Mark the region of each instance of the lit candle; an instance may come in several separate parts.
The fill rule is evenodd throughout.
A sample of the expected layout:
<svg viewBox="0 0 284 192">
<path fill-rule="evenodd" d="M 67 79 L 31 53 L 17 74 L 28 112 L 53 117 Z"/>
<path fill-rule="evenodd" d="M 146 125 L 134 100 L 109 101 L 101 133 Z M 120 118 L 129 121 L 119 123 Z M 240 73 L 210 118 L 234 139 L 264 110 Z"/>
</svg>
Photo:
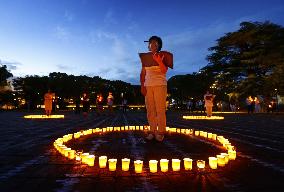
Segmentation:
<svg viewBox="0 0 284 192">
<path fill-rule="evenodd" d="M 72 150 L 71 148 L 65 148 L 64 151 L 64 156 L 67 157 L 68 157 L 68 152 Z"/>
<path fill-rule="evenodd" d="M 70 150 L 68 153 L 68 158 L 73 159 L 75 158 L 75 150 Z"/>
<path fill-rule="evenodd" d="M 172 167 L 173 171 L 179 171 L 180 169 L 180 160 L 178 159 L 172 159 Z"/>
<path fill-rule="evenodd" d="M 208 133 L 207 137 L 208 139 L 212 139 L 212 133 Z"/>
<path fill-rule="evenodd" d="M 168 164 L 169 160 L 165 159 L 161 159 L 160 162 L 160 167 L 162 172 L 167 172 L 168 170 Z"/>
<path fill-rule="evenodd" d="M 82 152 L 76 152 L 75 158 L 77 161 L 81 161 L 81 158 Z"/>
<path fill-rule="evenodd" d="M 197 160 L 197 167 L 200 169 L 204 169 L 205 167 L 205 161 L 203 160 Z"/>
<path fill-rule="evenodd" d="M 193 160 L 189 158 L 185 158 L 183 159 L 184 161 L 184 166 L 185 170 L 192 170 L 192 164 Z"/>
<path fill-rule="evenodd" d="M 143 161 L 139 160 L 135 160 L 134 162 L 135 172 L 138 173 L 142 173 L 143 163 Z"/>
<path fill-rule="evenodd" d="M 122 159 L 122 170 L 125 171 L 129 171 L 129 169 L 130 159 L 126 158 Z"/>
<path fill-rule="evenodd" d="M 109 166 L 109 171 L 115 171 L 116 169 L 116 167 L 117 159 L 110 159 L 108 160 Z"/>
<path fill-rule="evenodd" d="M 199 131 L 195 131 L 195 136 L 198 136 L 199 135 Z"/>
<path fill-rule="evenodd" d="M 221 153 L 221 156 L 222 154 L 225 158 L 225 163 L 226 165 L 229 161 L 229 155 L 226 153 Z"/>
<path fill-rule="evenodd" d="M 82 153 L 81 158 L 82 163 L 86 163 L 86 159 L 88 155 L 89 157 L 89 153 Z"/>
<path fill-rule="evenodd" d="M 221 155 L 217 155 L 217 157 L 218 161 L 217 159 L 218 166 L 222 167 L 225 166 L 225 156 Z"/>
<path fill-rule="evenodd" d="M 211 169 L 217 169 L 217 167 L 218 159 L 215 157 L 209 157 L 209 165 Z"/>
<path fill-rule="evenodd" d="M 85 159 L 86 163 L 87 164 L 90 166 L 94 166 L 94 164 L 95 156 L 93 155 L 88 155 L 90 156 L 86 156 L 86 161 Z"/>
<path fill-rule="evenodd" d="M 229 158 L 231 160 L 235 160 L 236 158 L 236 151 L 234 150 L 228 150 Z"/>
<path fill-rule="evenodd" d="M 107 160 L 107 156 L 100 156 L 99 159 L 99 167 L 102 168 L 106 168 Z"/>
<path fill-rule="evenodd" d="M 156 160 L 150 160 L 149 163 L 150 172 L 152 173 L 156 173 L 157 171 L 157 165 L 158 161 Z"/>
</svg>

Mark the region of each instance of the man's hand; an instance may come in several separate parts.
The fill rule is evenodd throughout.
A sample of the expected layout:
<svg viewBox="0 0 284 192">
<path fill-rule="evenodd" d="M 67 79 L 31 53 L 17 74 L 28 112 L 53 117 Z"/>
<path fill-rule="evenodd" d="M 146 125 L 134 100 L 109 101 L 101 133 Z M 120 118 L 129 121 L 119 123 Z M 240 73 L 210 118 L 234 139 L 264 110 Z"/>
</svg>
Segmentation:
<svg viewBox="0 0 284 192">
<path fill-rule="evenodd" d="M 162 72 L 162 73 L 166 73 L 168 69 L 168 67 L 164 65 L 163 61 L 164 55 L 160 55 L 156 53 L 154 54 L 152 55 L 154 56 L 152 56 L 154 60 L 158 63 Z"/>
</svg>

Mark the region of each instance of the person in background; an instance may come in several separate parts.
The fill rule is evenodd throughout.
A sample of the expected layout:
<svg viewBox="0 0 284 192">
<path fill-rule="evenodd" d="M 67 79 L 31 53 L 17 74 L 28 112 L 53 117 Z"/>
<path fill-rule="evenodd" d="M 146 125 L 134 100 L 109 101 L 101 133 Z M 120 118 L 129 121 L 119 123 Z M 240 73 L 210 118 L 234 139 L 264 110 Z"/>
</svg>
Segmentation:
<svg viewBox="0 0 284 192">
<path fill-rule="evenodd" d="M 109 91 L 109 94 L 107 98 L 107 103 L 110 114 L 111 113 L 113 112 L 113 104 L 114 98 L 111 91 L 110 93 Z"/>
<path fill-rule="evenodd" d="M 97 96 L 96 102 L 97 110 L 98 115 L 102 115 L 103 111 L 103 97 L 101 93 L 100 92 Z"/>
<path fill-rule="evenodd" d="M 51 92 L 50 88 L 46 94 L 45 92 L 44 98 L 45 112 L 47 116 L 50 116 L 52 111 L 53 98 L 55 97 L 55 94 Z"/>
<path fill-rule="evenodd" d="M 211 117 L 212 115 L 213 102 L 215 95 L 212 95 L 208 90 L 204 96 L 205 105 L 207 117 Z"/>
<path fill-rule="evenodd" d="M 87 94 L 88 93 L 83 93 L 83 97 L 81 98 L 83 107 L 82 109 L 83 113 L 83 116 L 86 117 L 88 116 L 88 114 L 90 106 L 89 98 Z"/>
</svg>

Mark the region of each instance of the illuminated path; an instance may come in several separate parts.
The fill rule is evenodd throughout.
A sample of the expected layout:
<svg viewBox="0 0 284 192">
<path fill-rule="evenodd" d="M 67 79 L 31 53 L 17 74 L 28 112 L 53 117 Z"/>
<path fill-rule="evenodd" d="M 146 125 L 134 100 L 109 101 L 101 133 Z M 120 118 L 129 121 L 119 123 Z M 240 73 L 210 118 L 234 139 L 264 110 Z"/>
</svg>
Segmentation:
<svg viewBox="0 0 284 192">
<path fill-rule="evenodd" d="M 122 172 L 120 168 L 115 172 L 111 172 L 106 169 L 101 169 L 96 166 L 92 167 L 68 160 L 56 151 L 53 146 L 53 141 L 57 138 L 69 133 L 73 133 L 88 128 L 125 125 L 146 125 L 146 115 L 141 112 L 128 113 L 124 115 L 120 114 L 110 117 L 105 116 L 97 117 L 93 114 L 86 118 L 70 113 L 63 113 L 66 119 L 27 120 L 23 119 L 24 113 L 11 112 L 5 113 L 1 112 L 0 117 L 0 126 L 1 130 L 0 141 L 0 191 L 108 191 L 232 191 L 273 191 L 282 186 L 284 156 L 283 152 L 284 146 L 284 115 L 258 114 L 251 116 L 244 114 L 222 114 L 225 118 L 221 121 L 213 121 L 199 120 L 191 121 L 182 119 L 182 113 L 176 113 L 168 112 L 168 126 L 175 127 L 193 128 L 223 135 L 235 145 L 240 153 L 236 160 L 232 161 L 225 167 L 215 170 L 206 169 L 202 174 L 196 171 L 188 172 L 184 171 L 174 172 L 170 168 L 167 173 L 158 172 L 153 174 L 148 171 L 136 175 L 133 170 L 128 172 Z M 180 135 L 172 135 L 166 138 L 165 143 L 151 142 L 143 142 L 144 135 L 140 132 L 125 132 L 120 134 L 114 133 L 83 139 L 71 145 L 72 148 L 82 149 L 86 151 L 93 151 L 97 157 L 103 155 L 112 156 L 121 159 L 128 155 L 132 158 L 141 157 L 145 160 L 166 158 L 170 159 L 169 155 L 180 158 L 188 155 L 193 159 L 205 159 L 219 149 L 197 139 L 189 139 Z"/>
</svg>

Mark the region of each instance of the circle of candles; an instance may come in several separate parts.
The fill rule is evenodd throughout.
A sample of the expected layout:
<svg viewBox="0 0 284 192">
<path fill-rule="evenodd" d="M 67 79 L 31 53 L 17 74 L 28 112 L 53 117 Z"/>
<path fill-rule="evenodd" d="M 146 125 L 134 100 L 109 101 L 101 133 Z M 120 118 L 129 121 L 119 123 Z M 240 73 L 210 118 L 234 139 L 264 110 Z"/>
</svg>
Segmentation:
<svg viewBox="0 0 284 192">
<path fill-rule="evenodd" d="M 152 173 L 156 173 L 157 171 L 157 165 L 158 161 L 156 160 L 149 160 L 149 164 L 150 172 Z"/>
<path fill-rule="evenodd" d="M 53 143 L 54 147 L 64 156 L 70 159 L 75 159 L 94 167 L 94 162 L 95 156 L 88 153 L 77 152 L 66 146 L 63 144 L 71 140 L 79 138 L 80 136 L 92 134 L 99 134 L 105 131 L 112 131 L 135 130 L 148 130 L 150 126 L 124 126 L 120 127 L 115 127 L 99 128 L 84 130 L 71 134 L 66 134 L 61 137 L 56 139 Z M 202 131 L 190 129 L 174 128 L 166 127 L 167 132 L 176 132 L 182 134 L 191 134 L 209 139 L 216 140 L 225 148 L 227 149 L 227 153 L 221 153 L 215 157 L 209 157 L 209 164 L 210 168 L 215 169 L 219 166 L 225 166 L 229 160 L 233 160 L 236 159 L 236 151 L 234 146 L 232 146 L 228 139 L 227 139 L 222 136 L 217 136 L 217 134 L 209 133 Z M 154 173 L 157 172 L 157 167 L 158 161 L 154 160 L 150 160 L 149 163 L 150 172 Z M 172 159 L 172 167 L 173 171 L 180 171 L 180 159 Z M 161 159 L 160 162 L 161 171 L 164 172 L 168 171 L 168 159 Z M 185 170 L 191 170 L 193 161 L 189 158 L 183 158 Z M 107 161 L 107 157 L 102 155 L 99 159 L 100 168 L 106 167 Z M 126 164 L 126 166 L 122 166 L 122 168 L 125 172 L 129 170 L 130 159 L 122 159 L 122 164 Z M 204 163 L 204 167 L 202 160 L 198 160 L 197 165 L 199 169 L 204 169 L 205 165 L 205 160 Z M 110 166 L 110 170 L 116 171 L 116 164 L 117 160 L 114 159 L 116 162 L 109 161 L 109 164 L 115 163 L 114 167 Z M 143 165 L 143 161 L 139 160 L 135 161 L 136 165 Z M 136 173 L 141 173 L 142 169 L 138 168 L 139 166 L 135 170 Z M 216 163 L 216 158 L 217 160 L 217 166 Z"/>
<path fill-rule="evenodd" d="M 123 158 L 122 161 L 122 170 L 125 171 L 129 171 L 129 169 L 130 159 L 126 158 Z"/>
<path fill-rule="evenodd" d="M 236 158 L 236 151 L 234 150 L 228 150 L 229 158 L 231 160 L 235 160 Z"/>
<path fill-rule="evenodd" d="M 108 161 L 109 167 L 109 171 L 116 171 L 116 169 L 117 159 L 109 159 Z"/>
<path fill-rule="evenodd" d="M 197 167 L 200 169 L 204 169 L 205 167 L 205 161 L 203 160 L 197 160 Z"/>
<path fill-rule="evenodd" d="M 218 166 L 222 166 L 221 167 L 225 166 L 225 156 L 221 155 L 217 155 L 217 160 Z"/>
<path fill-rule="evenodd" d="M 173 171 L 179 171 L 180 169 L 180 160 L 178 159 L 172 159 L 172 167 Z"/>
<path fill-rule="evenodd" d="M 192 164 L 193 160 L 189 158 L 185 158 L 183 159 L 184 161 L 184 166 L 185 170 L 192 170 Z"/>
<path fill-rule="evenodd" d="M 107 160 L 107 156 L 100 156 L 99 159 L 99 167 L 102 168 L 106 168 Z"/>
<path fill-rule="evenodd" d="M 217 169 L 218 159 L 215 157 L 209 157 L 209 165 L 211 169 Z"/>
<path fill-rule="evenodd" d="M 168 170 L 168 164 L 169 160 L 165 159 L 161 159 L 160 162 L 160 167 L 162 172 L 167 172 Z"/>
<path fill-rule="evenodd" d="M 143 165 L 143 161 L 139 160 L 135 160 L 134 163 L 135 172 L 138 173 L 142 173 Z"/>
</svg>

